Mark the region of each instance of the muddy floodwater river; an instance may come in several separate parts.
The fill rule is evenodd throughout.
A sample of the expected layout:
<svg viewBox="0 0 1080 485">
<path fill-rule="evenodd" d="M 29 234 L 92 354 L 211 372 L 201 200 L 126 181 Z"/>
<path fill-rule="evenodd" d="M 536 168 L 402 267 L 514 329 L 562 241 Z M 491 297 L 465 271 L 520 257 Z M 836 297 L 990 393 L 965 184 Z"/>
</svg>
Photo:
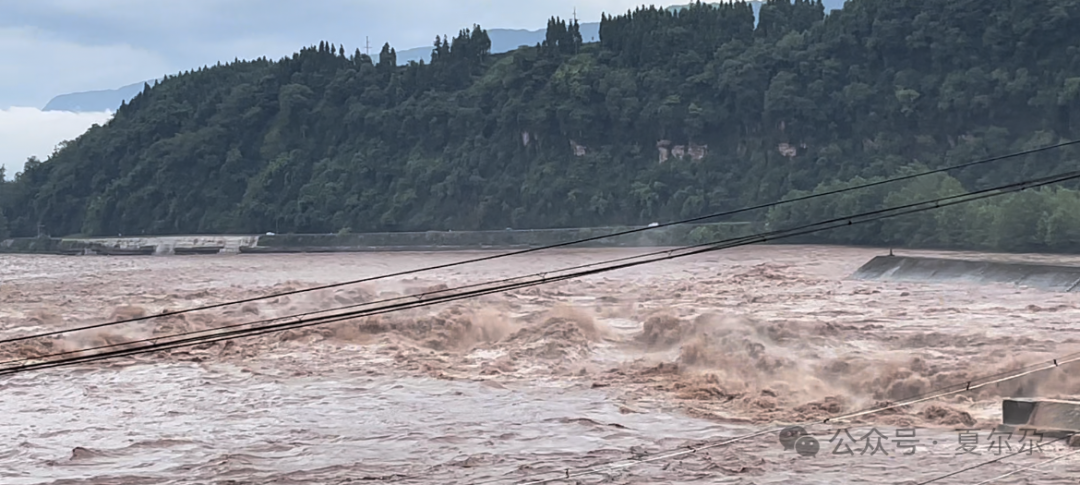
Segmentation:
<svg viewBox="0 0 1080 485">
<path fill-rule="evenodd" d="M 821 446 L 814 457 L 783 449 L 776 431 L 790 423 L 811 423 L 1080 351 L 1080 294 L 1054 293 L 1007 285 L 867 282 L 846 278 L 881 250 L 803 246 L 764 246 L 733 249 L 498 294 L 222 342 L 0 376 L 0 484 L 499 483 L 708 483 L 747 484 L 920 483 L 998 459 L 932 483 L 979 483 L 1016 471 L 992 483 L 1077 483 L 1080 453 L 1048 438 L 999 434 L 1003 397 L 1076 398 L 1080 393 L 1077 365 L 1066 365 L 1019 379 L 848 421 L 805 427 Z M 386 253 L 124 257 L 0 255 L 0 340 L 363 278 L 490 255 L 486 252 Z M 337 308 L 374 305 L 383 300 L 639 254 L 646 249 L 549 251 L 0 345 L 0 368 L 71 352 Z M 909 255 L 974 258 L 984 255 L 904 251 Z M 1026 258 L 1078 265 L 1078 259 L 1043 255 Z"/>
</svg>

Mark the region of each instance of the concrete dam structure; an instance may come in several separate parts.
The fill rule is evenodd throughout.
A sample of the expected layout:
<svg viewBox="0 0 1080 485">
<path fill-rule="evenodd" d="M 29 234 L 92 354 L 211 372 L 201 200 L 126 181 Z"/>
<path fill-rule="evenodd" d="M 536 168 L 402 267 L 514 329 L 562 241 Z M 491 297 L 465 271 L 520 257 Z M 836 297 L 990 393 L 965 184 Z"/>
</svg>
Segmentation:
<svg viewBox="0 0 1080 485">
<path fill-rule="evenodd" d="M 751 234 L 755 224 L 744 221 L 700 224 L 684 224 L 617 236 L 609 236 L 633 230 L 642 231 L 644 227 L 624 226 L 544 229 L 511 229 L 492 231 L 446 231 L 325 234 L 206 235 L 87 238 L 19 238 L 0 241 L 0 253 L 133 256 L 218 254 L 319 253 L 387 251 L 410 251 L 516 249 L 546 246 L 589 239 L 576 247 L 637 247 L 682 246 L 712 240 L 724 240 Z"/>
<path fill-rule="evenodd" d="M 239 254 L 241 248 L 256 245 L 259 236 L 150 236 L 144 237 L 89 238 L 51 238 L 47 237 L 10 239 L 0 242 L 0 253 L 83 255 L 134 256 L 165 255 L 226 254 Z"/>
<path fill-rule="evenodd" d="M 1080 266 L 1075 266 L 1006 262 L 984 261 L 888 255 L 875 257 L 850 275 L 852 279 L 886 281 L 923 282 L 931 283 L 942 282 L 963 282 L 981 284 L 1011 284 L 1049 291 L 1064 292 L 1076 292 L 1080 286 Z"/>
</svg>

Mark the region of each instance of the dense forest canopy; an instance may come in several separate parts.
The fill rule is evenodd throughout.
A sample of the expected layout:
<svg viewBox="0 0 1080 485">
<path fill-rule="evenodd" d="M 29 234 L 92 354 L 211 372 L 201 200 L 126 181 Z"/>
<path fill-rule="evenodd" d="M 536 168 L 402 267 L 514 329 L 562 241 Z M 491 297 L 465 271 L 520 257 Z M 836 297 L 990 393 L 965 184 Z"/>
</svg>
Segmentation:
<svg viewBox="0 0 1080 485">
<path fill-rule="evenodd" d="M 255 59 L 184 72 L 147 87 L 103 126 L 96 126 L 43 161 L 31 160 L 12 182 L 0 184 L 0 234 L 33 235 L 307 232 L 530 228 L 646 223 L 705 214 L 1080 137 L 1080 0 L 854 0 L 827 15 L 820 0 L 770 0 L 761 7 L 757 24 L 750 4 L 696 5 L 676 11 L 649 7 L 602 18 L 599 43 L 583 44 L 577 23 L 552 18 L 543 44 L 493 56 L 486 32 L 478 26 L 434 41 L 431 62 L 396 66 L 396 52 L 386 44 L 376 59 L 324 42 L 277 61 Z M 1080 197 L 1069 189 L 1048 189 L 810 239 L 817 241 L 1068 249 L 1080 224 Z M 1079 167 L 1076 150 L 1064 149 L 905 184 L 746 217 L 786 224 L 1005 183 Z"/>
</svg>

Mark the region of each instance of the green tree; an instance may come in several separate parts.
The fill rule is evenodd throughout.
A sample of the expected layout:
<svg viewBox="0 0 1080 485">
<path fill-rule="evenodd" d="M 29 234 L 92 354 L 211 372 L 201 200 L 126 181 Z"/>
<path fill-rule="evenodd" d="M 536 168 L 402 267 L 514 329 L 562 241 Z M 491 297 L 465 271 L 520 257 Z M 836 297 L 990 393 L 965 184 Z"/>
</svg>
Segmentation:
<svg viewBox="0 0 1080 485">
<path fill-rule="evenodd" d="M 958 3 L 950 0 L 853 0 L 826 18 L 818 0 L 771 0 L 762 6 L 757 26 L 750 3 L 693 4 L 679 9 L 644 7 L 601 19 L 599 44 L 581 44 L 579 24 L 551 17 L 543 43 L 492 56 L 487 31 L 476 25 L 432 42 L 432 62 L 397 66 L 396 51 L 386 43 L 376 62 L 357 51 L 347 60 L 340 47 L 324 41 L 279 60 L 239 60 L 172 76 L 144 89 L 104 125 L 94 127 L 3 185 L 0 203 L 13 234 L 33 236 L 40 225 L 55 234 L 264 232 L 303 232 L 531 228 L 577 225 L 642 224 L 727 210 L 892 176 L 1080 138 L 1080 49 L 1080 3 L 1043 0 L 1018 8 L 1007 2 Z M 804 237 L 807 242 L 1028 250 L 1072 250 L 1074 185 Z M 770 225 L 801 224 L 1080 168 L 1080 149 L 1066 147 L 944 175 L 844 194 L 761 214 L 742 214 L 742 220 L 768 219 Z"/>
</svg>

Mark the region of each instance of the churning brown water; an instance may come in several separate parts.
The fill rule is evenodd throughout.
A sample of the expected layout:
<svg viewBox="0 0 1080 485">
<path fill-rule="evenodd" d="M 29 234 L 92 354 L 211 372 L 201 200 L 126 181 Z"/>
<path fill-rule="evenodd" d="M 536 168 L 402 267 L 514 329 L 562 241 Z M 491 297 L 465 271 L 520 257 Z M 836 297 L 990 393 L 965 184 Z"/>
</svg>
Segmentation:
<svg viewBox="0 0 1080 485">
<path fill-rule="evenodd" d="M 0 377 L 1 484 L 283 483 L 515 483 L 553 477 L 587 467 L 855 410 L 1080 350 L 1080 296 L 1011 287 L 845 281 L 845 277 L 881 250 L 775 246 L 736 249 L 471 300 L 164 353 Z M 775 433 L 666 460 L 575 479 L 583 483 L 916 483 L 1023 449 L 1025 437 L 989 435 L 1000 419 L 1000 399 L 1007 396 L 1069 397 L 1080 394 L 1075 368 L 1066 368 L 847 424 L 810 427 L 822 448 L 814 458 L 783 450 Z M 361 253 L 357 254 L 102 258 L 98 257 L 0 256 L 0 339 L 473 258 L 482 253 Z M 347 305 L 621 257 L 645 250 L 562 250 L 515 257 L 403 278 L 305 294 L 0 347 L 3 361 Z M 975 483 L 1062 455 L 1068 449 L 1056 443 L 934 483 Z M 1068 457 L 997 483 L 1075 483 L 1080 458 Z M 845 425 L 855 440 L 875 429 L 886 438 L 878 450 L 874 441 L 839 444 Z M 895 437 L 914 427 L 915 453 L 905 456 Z M 959 427 L 978 435 L 973 455 L 960 449 Z"/>
</svg>

